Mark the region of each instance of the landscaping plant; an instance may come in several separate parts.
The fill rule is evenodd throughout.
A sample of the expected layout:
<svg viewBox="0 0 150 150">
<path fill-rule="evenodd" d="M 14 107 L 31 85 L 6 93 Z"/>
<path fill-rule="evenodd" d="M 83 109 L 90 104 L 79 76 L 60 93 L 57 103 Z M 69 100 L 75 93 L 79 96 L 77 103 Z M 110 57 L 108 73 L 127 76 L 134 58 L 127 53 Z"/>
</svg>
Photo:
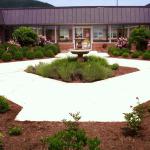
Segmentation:
<svg viewBox="0 0 150 150">
<path fill-rule="evenodd" d="M 133 58 L 139 58 L 142 54 L 142 52 L 138 51 L 136 51 L 132 53 L 131 56 Z"/>
<path fill-rule="evenodd" d="M 8 104 L 7 100 L 4 96 L 0 96 L 0 113 L 4 113 L 8 111 L 10 108 L 9 104 Z"/>
<path fill-rule="evenodd" d="M 130 35 L 129 41 L 130 47 L 132 43 L 135 43 L 136 44 L 136 48 L 140 50 L 146 50 L 147 48 L 148 40 L 150 37 L 150 30 L 143 27 L 140 27 L 136 28 L 132 31 Z"/>
<path fill-rule="evenodd" d="M 70 113 L 70 114 L 74 120 L 75 121 L 71 121 L 63 120 L 63 121 L 66 127 L 67 128 L 63 130 L 58 132 L 54 135 L 49 137 L 47 137 L 43 140 L 42 141 L 46 142 L 48 145 L 48 149 L 51 150 L 100 150 L 100 141 L 97 137 L 92 139 L 87 136 L 85 131 L 83 130 L 85 129 L 80 129 L 79 124 L 79 122 L 78 121 L 82 118 L 79 115 L 79 113 L 74 114 Z"/>
<path fill-rule="evenodd" d="M 139 99 L 138 97 L 136 98 L 138 101 L 138 106 L 134 107 L 131 113 L 124 113 L 124 117 L 127 122 L 128 126 L 129 132 L 128 134 L 133 136 L 138 134 L 139 129 L 140 131 L 143 115 L 144 111 L 143 106 L 139 103 Z"/>
<path fill-rule="evenodd" d="M 148 60 L 150 60 L 150 51 L 145 51 L 143 55 L 143 59 Z"/>
<path fill-rule="evenodd" d="M 31 29 L 33 28 L 27 27 L 20 27 L 14 31 L 12 35 L 13 35 L 14 40 L 15 40 L 22 46 L 28 46 L 35 45 L 37 41 L 37 34 Z"/>
<path fill-rule="evenodd" d="M 4 150 L 2 138 L 3 138 L 3 135 L 0 131 L 0 150 Z"/>
<path fill-rule="evenodd" d="M 25 70 L 29 73 L 34 73 L 41 76 L 49 78 L 57 79 L 62 80 L 66 82 L 76 81 L 91 82 L 99 80 L 102 80 L 107 78 L 112 77 L 112 71 L 111 67 L 105 59 L 99 57 L 93 56 L 88 56 L 90 57 L 85 57 L 86 62 L 80 62 L 75 59 L 77 58 L 70 58 L 58 59 L 49 64 L 43 63 L 39 63 L 41 64 L 37 65 L 31 69 L 31 66 Z"/>
<path fill-rule="evenodd" d="M 23 59 L 23 55 L 22 51 L 17 50 L 19 51 L 15 52 L 14 57 L 15 60 L 22 60 Z"/>
<path fill-rule="evenodd" d="M 12 59 L 12 54 L 8 52 L 4 52 L 1 57 L 1 59 L 5 62 L 11 61 Z"/>
<path fill-rule="evenodd" d="M 111 67 L 112 70 L 118 70 L 119 66 L 116 62 L 115 64 L 112 64 Z"/>
<path fill-rule="evenodd" d="M 22 128 L 20 127 L 14 127 L 10 128 L 8 132 L 10 136 L 18 136 L 22 134 Z"/>
<path fill-rule="evenodd" d="M 35 57 L 35 53 L 34 52 L 29 50 L 29 51 L 26 52 L 26 58 L 29 59 L 34 59 Z"/>
</svg>

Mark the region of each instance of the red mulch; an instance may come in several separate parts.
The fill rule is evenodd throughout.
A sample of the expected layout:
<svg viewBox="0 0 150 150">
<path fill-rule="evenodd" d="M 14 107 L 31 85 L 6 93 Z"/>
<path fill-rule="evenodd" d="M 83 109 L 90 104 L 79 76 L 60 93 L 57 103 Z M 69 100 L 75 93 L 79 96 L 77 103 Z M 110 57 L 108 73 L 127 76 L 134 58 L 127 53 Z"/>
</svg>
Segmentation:
<svg viewBox="0 0 150 150">
<path fill-rule="evenodd" d="M 130 73 L 132 73 L 140 70 L 136 68 L 127 67 L 119 66 L 119 69 L 114 71 L 113 74 L 113 76 L 117 77 L 116 76 L 124 75 Z"/>
<path fill-rule="evenodd" d="M 5 145 L 4 146 L 4 150 L 47 150 L 46 145 L 43 145 L 40 141 L 41 137 L 52 135 L 58 131 L 64 128 L 64 127 L 63 123 L 59 122 L 32 122 L 26 121 L 24 122 L 14 121 L 14 119 L 21 109 L 21 107 L 11 102 L 9 102 L 11 106 L 11 110 L 6 113 L 2 114 L 0 114 L 0 130 L 4 135 L 3 141 Z M 126 123 L 122 122 L 105 122 L 107 123 L 99 122 L 94 122 L 80 123 L 80 127 L 85 129 L 87 133 L 90 137 L 96 137 L 96 136 L 101 139 L 101 146 L 102 150 L 150 150 L 150 112 L 146 111 L 142 125 L 142 128 L 140 132 L 140 136 L 134 137 L 128 137 L 130 136 L 125 137 L 122 133 L 122 129 L 120 128 L 126 127 Z M 22 135 L 14 137 L 8 135 L 8 128 L 14 126 L 20 126 L 24 129 Z M 148 108 L 150 108 L 150 101 L 144 104 Z M 109 114 L 109 109 L 108 112 Z M 101 114 L 96 114 L 99 115 Z"/>
</svg>

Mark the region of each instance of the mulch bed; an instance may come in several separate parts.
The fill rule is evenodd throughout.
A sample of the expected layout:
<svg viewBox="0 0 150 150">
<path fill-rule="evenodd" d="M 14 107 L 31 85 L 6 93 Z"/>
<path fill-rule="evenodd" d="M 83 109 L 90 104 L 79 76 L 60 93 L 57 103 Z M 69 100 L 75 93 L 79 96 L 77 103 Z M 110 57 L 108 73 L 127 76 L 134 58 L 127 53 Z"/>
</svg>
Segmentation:
<svg viewBox="0 0 150 150">
<path fill-rule="evenodd" d="M 119 66 L 118 70 L 115 70 L 113 73 L 113 75 L 114 77 L 127 74 L 130 73 L 132 73 L 140 70 L 136 68 L 127 67 Z"/>
<path fill-rule="evenodd" d="M 64 128 L 64 127 L 63 123 L 59 122 L 33 122 L 27 121 L 23 122 L 15 121 L 14 120 L 16 116 L 22 108 L 19 106 L 9 101 L 9 103 L 11 106 L 11 110 L 3 114 L 0 114 L 0 130 L 4 135 L 3 141 L 5 145 L 4 144 L 4 149 L 7 150 L 45 150 L 47 149 L 46 145 L 43 145 L 40 141 L 41 137 L 52 135 L 58 131 Z M 130 136 L 125 137 L 122 133 L 122 128 L 127 126 L 125 122 L 94 122 L 80 123 L 80 127 L 85 129 L 87 133 L 90 137 L 96 137 L 96 136 L 101 139 L 101 146 L 102 150 L 150 150 L 150 112 L 146 112 L 144 118 L 141 131 L 140 132 L 140 136 L 132 137 L 128 137 Z M 24 129 L 22 135 L 14 137 L 8 135 L 8 128 L 14 126 L 20 126 Z M 150 101 L 144 104 L 144 105 L 148 106 L 150 109 Z M 109 114 L 109 109 L 108 112 Z"/>
</svg>

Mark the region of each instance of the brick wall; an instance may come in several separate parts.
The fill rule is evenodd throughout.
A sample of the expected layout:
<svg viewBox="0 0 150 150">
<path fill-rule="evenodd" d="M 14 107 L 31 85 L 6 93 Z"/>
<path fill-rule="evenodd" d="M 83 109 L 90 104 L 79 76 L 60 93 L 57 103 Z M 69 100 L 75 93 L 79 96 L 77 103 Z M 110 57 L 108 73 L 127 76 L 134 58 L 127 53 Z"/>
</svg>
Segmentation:
<svg viewBox="0 0 150 150">
<path fill-rule="evenodd" d="M 59 43 L 58 43 L 60 47 L 61 52 L 69 51 L 69 49 L 73 49 L 74 47 L 73 43 L 67 42 L 63 42 L 65 43 L 61 42 Z"/>
<path fill-rule="evenodd" d="M 94 42 L 92 45 L 92 50 L 102 51 L 103 52 L 107 51 L 107 47 L 115 44 L 113 43 L 102 43 Z M 74 44 L 70 42 L 59 42 L 60 50 L 63 52 L 69 51 L 69 49 L 73 49 L 74 48 Z"/>
<path fill-rule="evenodd" d="M 114 45 L 116 43 L 104 43 L 94 42 L 92 45 L 92 49 L 95 50 L 104 52 L 107 51 L 107 47 Z"/>
</svg>

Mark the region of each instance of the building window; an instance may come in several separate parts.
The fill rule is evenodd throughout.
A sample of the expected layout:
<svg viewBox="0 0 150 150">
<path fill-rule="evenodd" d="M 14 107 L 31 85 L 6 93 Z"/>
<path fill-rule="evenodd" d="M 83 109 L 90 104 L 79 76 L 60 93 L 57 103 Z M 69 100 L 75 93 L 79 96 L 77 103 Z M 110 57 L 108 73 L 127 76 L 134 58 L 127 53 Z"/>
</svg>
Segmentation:
<svg viewBox="0 0 150 150">
<path fill-rule="evenodd" d="M 61 42 L 71 42 L 72 40 L 72 27 L 64 26 L 65 27 L 61 26 L 58 31 L 60 32 L 58 32 L 59 36 L 58 34 L 59 40 Z"/>
<path fill-rule="evenodd" d="M 55 42 L 55 26 L 47 26 L 49 27 L 45 27 L 45 33 L 47 40 L 51 42 Z"/>
<path fill-rule="evenodd" d="M 127 32 L 127 27 L 123 25 L 112 25 L 111 34 L 111 41 L 113 42 L 117 42 L 117 39 L 120 37 L 126 37 L 127 38 L 128 37 Z"/>
<path fill-rule="evenodd" d="M 108 42 L 108 27 L 105 25 L 100 25 L 98 26 L 93 26 L 93 41 L 96 42 Z"/>
<path fill-rule="evenodd" d="M 32 27 L 33 31 L 39 35 L 43 35 L 43 28 L 41 27 Z"/>
</svg>

